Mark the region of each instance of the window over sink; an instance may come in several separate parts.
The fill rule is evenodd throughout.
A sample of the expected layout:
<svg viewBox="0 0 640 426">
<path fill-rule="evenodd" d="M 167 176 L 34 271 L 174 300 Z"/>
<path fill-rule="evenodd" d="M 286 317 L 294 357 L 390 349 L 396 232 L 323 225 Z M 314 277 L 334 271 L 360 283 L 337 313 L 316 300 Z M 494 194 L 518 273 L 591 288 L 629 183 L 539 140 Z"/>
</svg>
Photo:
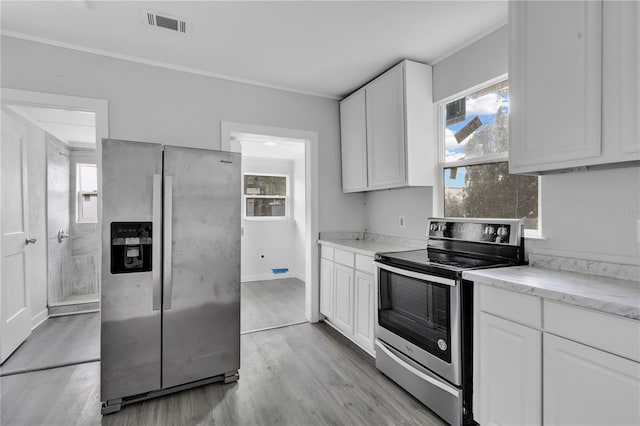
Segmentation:
<svg viewBox="0 0 640 426">
<path fill-rule="evenodd" d="M 524 218 L 526 236 L 540 236 L 539 178 L 535 176 L 515 175 L 509 174 L 508 167 L 509 133 L 509 89 L 508 80 L 502 79 L 478 87 L 441 102 L 438 107 L 440 136 L 439 184 L 435 192 L 436 210 L 448 217 L 509 218 Z"/>
</svg>

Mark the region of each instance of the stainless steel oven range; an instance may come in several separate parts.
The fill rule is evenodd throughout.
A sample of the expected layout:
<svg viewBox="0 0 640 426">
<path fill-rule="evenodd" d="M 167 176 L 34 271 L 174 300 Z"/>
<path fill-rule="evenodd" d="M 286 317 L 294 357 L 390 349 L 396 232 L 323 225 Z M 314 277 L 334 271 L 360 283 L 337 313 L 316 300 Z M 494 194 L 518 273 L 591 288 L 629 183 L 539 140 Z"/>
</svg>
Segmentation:
<svg viewBox="0 0 640 426">
<path fill-rule="evenodd" d="M 510 219 L 485 219 L 429 218 L 426 249 L 377 254 L 375 262 L 377 269 L 378 309 L 375 331 L 376 367 L 423 403 L 451 425 L 473 424 L 472 393 L 473 297 L 473 283 L 462 279 L 463 270 L 519 265 L 524 263 L 523 221 Z"/>
</svg>

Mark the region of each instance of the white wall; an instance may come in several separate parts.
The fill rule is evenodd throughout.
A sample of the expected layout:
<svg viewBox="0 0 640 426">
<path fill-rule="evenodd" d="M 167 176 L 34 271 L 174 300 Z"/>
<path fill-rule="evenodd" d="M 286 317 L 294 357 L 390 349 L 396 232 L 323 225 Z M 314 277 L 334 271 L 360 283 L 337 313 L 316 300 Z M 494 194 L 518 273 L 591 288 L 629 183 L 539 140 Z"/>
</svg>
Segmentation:
<svg viewBox="0 0 640 426">
<path fill-rule="evenodd" d="M 241 277 L 242 282 L 289 277 L 295 275 L 295 258 L 296 224 L 293 218 L 294 201 L 290 198 L 291 217 L 286 219 L 265 220 L 257 219 L 243 219 L 244 234 L 242 238 Z M 278 174 L 289 176 L 290 192 L 293 196 L 293 161 L 287 160 L 243 157 L 242 166 L 243 173 L 255 173 Z M 285 274 L 272 274 L 272 268 L 288 268 L 289 272 Z M 302 270 L 304 275 L 304 265 Z"/>
<path fill-rule="evenodd" d="M 436 102 L 506 73 L 508 66 L 508 27 L 504 26 L 434 65 L 433 70 L 433 97 Z"/>
<path fill-rule="evenodd" d="M 366 216 L 366 230 L 369 232 L 418 239 L 426 239 L 425 235 L 427 223 L 427 218 L 431 215 L 432 207 L 432 187 L 412 187 L 406 188 L 374 191 L 368 192 L 366 196 L 367 209 Z M 400 216 L 404 217 L 405 226 L 401 227 L 398 220 Z"/>
<path fill-rule="evenodd" d="M 109 101 L 109 133 L 112 138 L 135 140 L 214 149 L 220 149 L 220 121 L 250 123 L 258 125 L 316 131 L 319 135 L 319 231 L 338 230 L 350 231 L 364 228 L 364 208 L 361 195 L 353 196 L 342 194 L 340 176 L 339 123 L 339 106 L 337 101 L 180 72 L 2 36 L 1 67 L 1 87 L 105 99 Z"/>
</svg>

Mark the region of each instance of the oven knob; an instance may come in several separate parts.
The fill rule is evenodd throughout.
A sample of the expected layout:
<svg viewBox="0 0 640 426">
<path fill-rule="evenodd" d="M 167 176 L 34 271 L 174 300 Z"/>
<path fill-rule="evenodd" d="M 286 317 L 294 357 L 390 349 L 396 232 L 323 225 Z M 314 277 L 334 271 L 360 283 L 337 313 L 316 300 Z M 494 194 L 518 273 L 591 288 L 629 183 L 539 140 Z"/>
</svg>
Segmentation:
<svg viewBox="0 0 640 426">
<path fill-rule="evenodd" d="M 494 231 L 494 228 L 490 226 L 487 226 L 485 230 L 485 233 L 491 235 L 493 235 Z"/>
<path fill-rule="evenodd" d="M 501 236 L 503 236 L 507 235 L 507 229 L 505 227 L 501 227 L 497 229 L 497 234 Z"/>
<path fill-rule="evenodd" d="M 445 351 L 446 351 L 447 347 L 447 343 L 443 339 L 439 339 L 437 343 L 440 350 Z"/>
<path fill-rule="evenodd" d="M 433 231 L 437 231 L 438 229 L 438 225 L 436 224 L 431 224 L 430 226 L 430 230 Z"/>
</svg>

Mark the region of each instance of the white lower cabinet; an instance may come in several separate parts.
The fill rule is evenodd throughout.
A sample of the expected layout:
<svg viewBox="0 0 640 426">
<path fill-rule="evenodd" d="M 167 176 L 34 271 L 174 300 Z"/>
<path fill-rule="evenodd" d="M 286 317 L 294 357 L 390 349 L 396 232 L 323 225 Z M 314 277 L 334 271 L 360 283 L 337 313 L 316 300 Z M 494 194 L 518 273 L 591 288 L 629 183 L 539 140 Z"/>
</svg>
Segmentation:
<svg viewBox="0 0 640 426">
<path fill-rule="evenodd" d="M 545 333 L 544 340 L 544 425 L 640 425 L 640 364 L 630 360 L 570 340 Z"/>
<path fill-rule="evenodd" d="M 333 274 L 334 264 L 332 260 L 322 258 L 321 260 L 320 303 L 320 312 L 328 318 L 333 319 L 333 309 L 334 279 Z"/>
<path fill-rule="evenodd" d="M 541 357 L 542 333 L 538 330 L 482 312 L 480 316 L 480 363 L 479 367 L 480 387 L 480 416 L 477 420 L 483 425 L 541 425 L 540 401 L 541 397 Z"/>
<path fill-rule="evenodd" d="M 356 271 L 355 274 L 355 297 L 354 338 L 361 346 L 374 348 L 374 305 L 375 295 L 374 278 L 372 274 Z"/>
<path fill-rule="evenodd" d="M 325 320 L 371 355 L 375 355 L 374 340 L 374 332 L 375 310 L 377 295 L 374 280 L 374 274 L 373 257 L 351 252 L 343 248 L 335 248 L 335 254 L 323 246 L 323 256 L 321 260 L 320 295 L 320 311 L 326 318 Z"/>
<path fill-rule="evenodd" d="M 474 418 L 483 425 L 640 425 L 640 321 L 484 285 L 477 285 L 475 289 L 474 364 Z"/>
<path fill-rule="evenodd" d="M 354 269 L 337 263 L 334 266 L 334 306 L 335 310 L 333 320 L 336 326 L 343 330 L 346 333 L 353 334 L 353 314 L 354 310 L 353 295 Z"/>
</svg>

